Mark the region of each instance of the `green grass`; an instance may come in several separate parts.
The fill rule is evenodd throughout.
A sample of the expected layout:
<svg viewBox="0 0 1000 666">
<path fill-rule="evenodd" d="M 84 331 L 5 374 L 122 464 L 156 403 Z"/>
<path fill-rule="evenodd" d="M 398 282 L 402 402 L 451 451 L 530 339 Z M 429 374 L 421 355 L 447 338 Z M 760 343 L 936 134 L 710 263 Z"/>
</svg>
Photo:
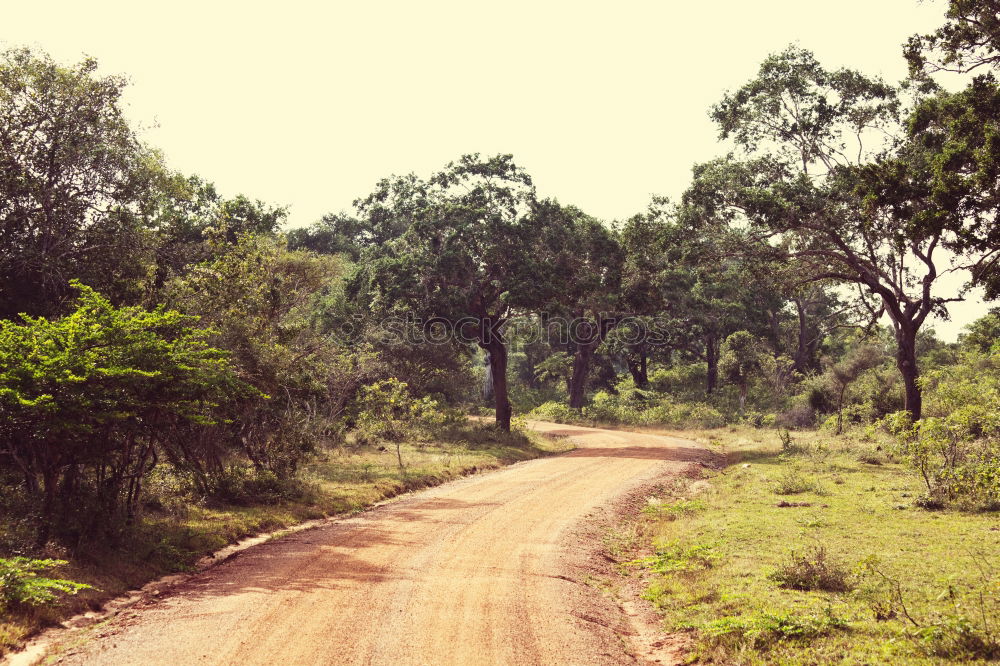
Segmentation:
<svg viewBox="0 0 1000 666">
<path fill-rule="evenodd" d="M 665 507 L 686 507 L 686 511 L 645 509 L 639 518 L 654 554 L 641 561 L 651 581 L 645 596 L 663 613 L 666 630 L 694 632 L 697 646 L 691 660 L 728 664 L 882 664 L 985 663 L 986 657 L 1000 658 L 1000 514 L 929 511 L 914 506 L 923 489 L 915 474 L 870 443 L 818 433 L 794 433 L 792 443 L 782 448 L 777 431 L 729 428 L 712 431 L 671 433 L 695 438 L 727 456 L 730 465 L 693 498 L 660 497 Z"/>
<path fill-rule="evenodd" d="M 402 448 L 403 470 L 398 467 L 395 446 L 333 449 L 323 452 L 302 469 L 293 498 L 260 505 L 239 506 L 194 500 L 169 493 L 170 479 L 160 480 L 164 489 L 155 499 L 156 509 L 148 509 L 134 532 L 115 548 L 94 549 L 78 555 L 58 549 L 46 554 L 70 561 L 57 571 L 59 576 L 94 586 L 53 606 L 11 608 L 0 614 L 0 656 L 21 644 L 40 629 L 87 610 L 99 608 L 103 602 L 166 574 L 190 570 L 198 559 L 243 538 L 265 532 L 286 528 L 303 521 L 357 511 L 406 492 L 433 486 L 461 476 L 571 449 L 568 440 L 548 438 L 534 433 L 501 434 L 488 425 L 470 425 L 447 431 L 440 441 L 403 443 Z M 0 528 L 7 530 L 7 525 L 15 525 L 18 517 L 0 515 Z M 6 551 L 17 548 L 7 539 Z"/>
</svg>

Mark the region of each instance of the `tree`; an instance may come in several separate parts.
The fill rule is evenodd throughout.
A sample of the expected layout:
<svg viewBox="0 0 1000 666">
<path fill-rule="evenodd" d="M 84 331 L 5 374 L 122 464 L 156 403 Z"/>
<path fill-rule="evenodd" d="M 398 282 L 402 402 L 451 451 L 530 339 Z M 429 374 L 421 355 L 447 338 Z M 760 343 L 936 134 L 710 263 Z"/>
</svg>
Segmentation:
<svg viewBox="0 0 1000 666">
<path fill-rule="evenodd" d="M 342 213 L 324 215 L 321 220 L 308 227 L 290 230 L 287 235 L 290 250 L 307 250 L 322 254 L 344 254 L 356 261 L 365 247 L 387 239 L 376 240 L 375 234 L 370 233 L 358 218 Z"/>
<path fill-rule="evenodd" d="M 572 371 L 569 382 L 569 406 L 577 409 L 583 407 L 586 399 L 586 383 L 594 354 L 620 319 L 618 315 L 623 252 L 612 232 L 601 222 L 572 207 L 563 207 L 556 202 L 544 201 L 537 206 L 535 218 L 548 233 L 547 248 L 538 248 L 545 260 L 548 252 L 552 253 L 551 263 L 561 285 L 548 309 L 551 315 L 561 311 L 569 315 L 569 346 L 573 356 Z"/>
<path fill-rule="evenodd" d="M 915 35 L 908 40 L 904 53 L 912 71 L 917 74 L 945 71 L 968 73 L 983 67 L 996 68 L 1000 63 L 1000 3 L 995 0 L 949 0 L 945 24 L 929 35 Z"/>
<path fill-rule="evenodd" d="M 228 199 L 220 195 L 213 184 L 197 176 L 186 176 L 176 173 L 163 173 L 157 180 L 150 223 L 153 232 L 154 262 L 153 290 L 160 290 L 169 278 L 182 273 L 193 265 L 217 258 L 247 234 L 262 235 L 275 235 L 288 214 L 285 208 L 268 205 L 241 195 Z"/>
<path fill-rule="evenodd" d="M 761 373 L 768 364 L 769 358 L 759 340 L 747 331 L 737 331 L 726 338 L 721 348 L 719 368 L 727 380 L 737 385 L 739 392 L 739 407 L 741 414 L 744 410 L 750 381 Z"/>
<path fill-rule="evenodd" d="M 829 373 L 837 399 L 837 434 L 842 433 L 843 417 L 843 407 L 848 387 L 854 382 L 866 371 L 881 365 L 884 359 L 883 350 L 874 345 L 866 344 L 855 348 L 830 368 Z"/>
<path fill-rule="evenodd" d="M 967 333 L 959 337 L 962 345 L 976 350 L 982 353 L 990 353 L 1000 340 L 1000 308 L 992 308 L 987 314 L 966 326 Z"/>
<path fill-rule="evenodd" d="M 59 65 L 46 55 L 37 55 L 25 48 L 0 53 L 0 317 L 13 317 L 18 313 L 53 314 L 70 291 L 69 278 L 79 278 L 119 302 L 139 297 L 149 261 L 149 248 L 143 228 L 149 209 L 153 176 L 161 171 L 157 156 L 140 144 L 122 114 L 119 101 L 127 80 L 120 76 L 97 76 L 97 62 L 90 58 L 70 68 Z"/>
<path fill-rule="evenodd" d="M 694 187 L 685 195 L 690 203 L 703 206 L 707 215 L 748 226 L 753 243 L 794 261 L 803 283 L 827 280 L 858 285 L 880 300 L 893 325 L 897 344 L 896 362 L 905 384 L 906 409 L 919 418 L 921 404 L 916 347 L 917 332 L 931 312 L 944 313 L 946 304 L 962 296 L 937 296 L 932 290 L 940 274 L 938 249 L 959 237 L 956 226 L 943 225 L 944 217 L 926 214 L 927 177 L 918 173 L 926 162 L 908 143 L 889 158 L 879 158 L 864 142 L 878 131 L 891 133 L 896 127 L 898 99 L 891 86 L 849 70 L 827 71 L 807 52 L 793 48 L 768 59 L 761 68 L 760 77 L 724 99 L 713 111 L 724 137 L 732 137 L 745 150 L 756 154 L 752 160 L 720 159 L 697 168 Z M 858 148 L 848 154 L 848 141 Z"/>
<path fill-rule="evenodd" d="M 360 215 L 372 229 L 406 230 L 398 237 L 386 232 L 387 242 L 371 245 L 363 256 L 351 288 L 354 296 L 388 313 L 418 315 L 426 324 L 435 321 L 453 329 L 460 338 L 474 342 L 488 354 L 493 384 L 497 424 L 504 430 L 510 429 L 511 409 L 507 388 L 507 346 L 501 330 L 515 314 L 536 310 L 548 301 L 556 281 L 552 268 L 537 255 L 545 217 L 536 217 L 536 196 L 530 177 L 506 154 L 485 159 L 475 154 L 464 156 L 424 182 L 411 175 L 382 181 L 372 195 L 357 203 Z"/>
<path fill-rule="evenodd" d="M 235 376 L 225 353 L 207 344 L 207 332 L 193 328 L 195 318 L 162 307 L 149 311 L 136 307 L 117 308 L 95 291 L 76 282 L 72 283 L 80 294 L 73 312 L 59 320 L 25 317 L 22 323 L 0 321 L 0 462 L 19 471 L 29 495 L 40 500 L 38 545 L 45 544 L 53 527 L 71 527 L 90 533 L 97 526 L 109 527 L 122 515 L 127 523 L 134 519 L 144 479 L 162 455 L 178 421 L 207 426 L 219 418 L 219 406 L 252 389 Z M 67 516 L 81 514 L 81 523 L 67 526 Z"/>
<path fill-rule="evenodd" d="M 201 325 L 211 329 L 211 342 L 229 353 L 235 373 L 259 391 L 228 402 L 225 423 L 190 435 L 185 446 L 200 453 L 181 457 L 179 462 L 195 479 L 204 479 L 205 491 L 211 491 L 210 482 L 221 477 L 223 457 L 230 452 L 239 452 L 258 469 L 289 476 L 308 453 L 336 427 L 336 420 L 365 379 L 364 348 L 354 350 L 323 331 L 312 315 L 318 296 L 335 287 L 344 274 L 339 258 L 286 251 L 280 238 L 243 233 L 233 245 L 219 239 L 213 252 L 219 255 L 170 280 L 161 293 L 167 303 L 182 311 L 199 315 Z"/>
</svg>

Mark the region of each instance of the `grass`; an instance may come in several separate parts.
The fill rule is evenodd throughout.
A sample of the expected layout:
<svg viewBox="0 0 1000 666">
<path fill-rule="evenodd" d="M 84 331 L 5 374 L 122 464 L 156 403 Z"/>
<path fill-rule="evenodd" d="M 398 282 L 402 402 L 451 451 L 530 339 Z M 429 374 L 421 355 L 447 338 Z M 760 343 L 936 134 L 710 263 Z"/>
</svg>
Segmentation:
<svg viewBox="0 0 1000 666">
<path fill-rule="evenodd" d="M 40 629 L 87 610 L 99 608 L 103 602 L 166 574 L 190 570 L 198 559 L 243 538 L 264 532 L 281 530 L 303 521 L 357 511 L 402 493 L 439 484 L 460 476 L 571 449 L 567 440 L 552 439 L 531 432 L 504 435 L 487 425 L 471 425 L 449 431 L 440 441 L 403 443 L 401 451 L 405 468 L 398 467 L 395 446 L 334 449 L 324 451 L 301 470 L 297 491 L 290 498 L 251 506 L 196 501 L 161 490 L 139 526 L 124 542 L 112 549 L 90 549 L 84 556 L 57 549 L 44 555 L 69 560 L 69 564 L 59 569 L 58 576 L 90 584 L 95 588 L 67 598 L 55 606 L 11 608 L 0 614 L 0 656 L 19 646 Z M 0 515 L 0 529 L 13 534 L 17 517 Z M 5 538 L 4 550 L 11 551 L 16 547 Z M 155 479 L 167 489 L 169 480 Z"/>
<path fill-rule="evenodd" d="M 1000 514 L 924 510 L 915 505 L 923 489 L 915 473 L 881 452 L 873 456 L 873 443 L 818 433 L 794 433 L 784 447 L 777 431 L 730 428 L 669 434 L 692 437 L 726 456 L 730 465 L 694 497 L 661 497 L 650 503 L 685 510 L 644 509 L 637 518 L 652 556 L 639 560 L 651 582 L 645 595 L 663 614 L 666 630 L 693 632 L 697 647 L 691 658 L 702 663 L 740 664 L 983 663 L 1000 657 Z"/>
</svg>

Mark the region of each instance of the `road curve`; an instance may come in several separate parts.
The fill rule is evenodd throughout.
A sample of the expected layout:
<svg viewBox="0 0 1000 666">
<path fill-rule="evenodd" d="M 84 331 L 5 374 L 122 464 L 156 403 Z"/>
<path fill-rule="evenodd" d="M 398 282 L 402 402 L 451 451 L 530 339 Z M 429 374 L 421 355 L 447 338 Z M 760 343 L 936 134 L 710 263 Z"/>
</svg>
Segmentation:
<svg viewBox="0 0 1000 666">
<path fill-rule="evenodd" d="M 636 663 L 620 640 L 593 630 L 593 620 L 580 611 L 581 585 L 566 578 L 566 565 L 574 545 L 569 533 L 591 513 L 647 480 L 701 458 L 703 452 L 693 442 L 667 437 L 534 422 L 536 430 L 571 437 L 578 448 L 566 454 L 525 462 L 494 472 L 469 477 L 413 495 L 365 513 L 255 547 L 224 564 L 197 575 L 133 615 L 126 613 L 107 624 L 78 652 L 62 657 L 60 664 L 364 664 L 403 666 L 419 664 L 605 664 Z"/>
</svg>

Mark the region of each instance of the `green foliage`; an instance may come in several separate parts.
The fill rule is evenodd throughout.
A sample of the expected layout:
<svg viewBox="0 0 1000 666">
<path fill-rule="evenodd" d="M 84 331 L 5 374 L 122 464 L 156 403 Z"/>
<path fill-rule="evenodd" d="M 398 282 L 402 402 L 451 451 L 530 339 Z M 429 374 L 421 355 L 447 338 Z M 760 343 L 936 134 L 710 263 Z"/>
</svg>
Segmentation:
<svg viewBox="0 0 1000 666">
<path fill-rule="evenodd" d="M 616 424 L 638 426 L 655 426 L 685 428 L 716 428 L 726 425 L 726 418 L 712 406 L 702 403 L 675 403 L 664 397 L 654 397 L 647 403 L 637 403 L 628 400 L 628 396 L 612 396 L 608 394 L 598 394 L 591 405 L 578 410 L 570 408 L 561 403 L 552 401 L 543 404 L 531 411 L 529 418 L 574 424 Z"/>
<path fill-rule="evenodd" d="M 802 615 L 791 613 L 761 613 L 720 618 L 697 626 L 710 644 L 725 645 L 731 650 L 735 652 L 743 648 L 765 651 L 779 643 L 787 641 L 809 641 L 835 632 L 847 630 L 850 626 L 847 621 L 834 615 L 829 608 L 823 614 Z"/>
<path fill-rule="evenodd" d="M 821 492 L 821 487 L 815 479 L 803 473 L 797 469 L 789 469 L 782 472 L 775 481 L 774 488 L 775 494 L 782 495 L 792 495 L 810 492 L 814 493 Z"/>
<path fill-rule="evenodd" d="M 973 322 L 966 327 L 966 333 L 960 337 L 961 344 L 970 349 L 985 354 L 991 352 L 1000 340 L 1000 309 L 993 308 L 989 313 Z"/>
<path fill-rule="evenodd" d="M 120 100 L 128 80 L 122 76 L 99 76 L 95 59 L 88 58 L 73 66 L 61 66 L 47 56 L 24 48 L 0 51 L 0 190 L 0 318 L 14 318 L 20 313 L 53 316 L 72 291 L 67 283 L 74 277 L 102 291 L 117 303 L 128 300 L 135 302 L 141 295 L 150 256 L 150 243 L 144 228 L 153 197 L 154 180 L 162 170 L 158 156 L 141 145 L 124 117 Z"/>
<path fill-rule="evenodd" d="M 234 375 L 226 354 L 208 343 L 209 331 L 193 328 L 197 319 L 163 307 L 148 311 L 138 307 L 116 308 L 90 288 L 74 282 L 80 293 L 73 312 L 57 320 L 25 317 L 23 323 L 0 321 L 0 456 L 30 481 L 29 491 L 40 491 L 43 538 L 54 518 L 56 486 L 62 476 L 62 506 L 86 513 L 82 521 L 115 521 L 124 509 L 126 519 L 133 518 L 143 479 L 164 450 L 181 457 L 183 449 L 172 449 L 179 423 L 201 428 L 218 423 L 221 408 L 236 396 L 253 394 L 253 389 Z M 77 487 L 80 498 L 69 496 Z"/>
<path fill-rule="evenodd" d="M 438 402 L 426 396 L 419 398 L 412 397 L 405 383 L 393 378 L 360 388 L 357 398 L 357 430 L 362 441 L 383 441 L 395 444 L 399 467 L 403 466 L 400 444 L 407 438 L 428 438 L 445 425 L 460 422 L 461 414 L 450 413 L 442 410 Z"/>
<path fill-rule="evenodd" d="M 925 484 L 927 496 L 922 503 L 928 507 L 952 505 L 967 509 L 1000 509 L 1000 370 L 1000 359 L 995 354 L 986 356 L 973 352 L 964 354 L 962 363 L 928 373 L 924 381 L 928 396 L 928 416 L 915 422 L 901 414 L 889 415 L 878 424 L 898 438 L 901 452 L 919 473 Z"/>
<path fill-rule="evenodd" d="M 82 590 L 93 589 L 90 585 L 62 579 L 57 579 L 40 576 L 39 573 L 67 564 L 66 560 L 44 559 L 32 559 L 24 557 L 0 558 L 0 613 L 13 606 L 22 605 L 35 606 L 56 604 L 62 594 L 72 595 Z"/>
<path fill-rule="evenodd" d="M 630 564 L 643 566 L 655 573 L 661 574 L 691 573 L 710 568 L 718 561 L 719 555 L 710 544 L 697 544 L 691 545 L 672 542 L 657 547 L 655 555 L 631 562 Z"/>
<path fill-rule="evenodd" d="M 357 398 L 357 424 L 360 431 L 379 440 L 396 443 L 409 436 L 419 436 L 428 437 L 437 429 L 449 423 L 455 423 L 459 416 L 443 411 L 439 403 L 429 397 L 415 398 L 410 394 L 407 384 L 393 378 L 360 388 Z"/>
</svg>

